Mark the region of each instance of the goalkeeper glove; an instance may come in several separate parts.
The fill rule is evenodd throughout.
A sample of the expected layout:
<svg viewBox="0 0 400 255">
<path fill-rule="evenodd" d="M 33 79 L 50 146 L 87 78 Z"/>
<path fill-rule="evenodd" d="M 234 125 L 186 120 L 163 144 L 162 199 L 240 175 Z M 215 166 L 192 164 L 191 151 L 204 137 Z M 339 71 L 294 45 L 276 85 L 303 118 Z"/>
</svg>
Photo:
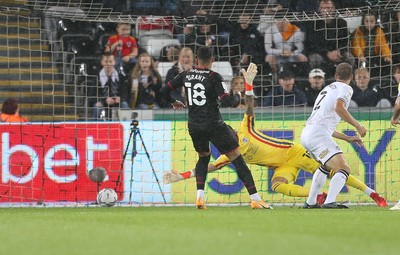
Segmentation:
<svg viewBox="0 0 400 255">
<path fill-rule="evenodd" d="M 163 182 L 167 184 L 168 184 L 180 181 L 186 179 L 181 174 L 174 170 L 170 171 L 172 172 L 164 172 L 163 177 Z"/>
<path fill-rule="evenodd" d="M 250 96 L 253 95 L 254 95 L 253 90 L 253 82 L 255 77 L 257 73 L 257 67 L 254 63 L 250 63 L 247 69 L 247 71 L 243 69 L 242 68 L 241 72 L 245 80 L 245 94 Z"/>
</svg>

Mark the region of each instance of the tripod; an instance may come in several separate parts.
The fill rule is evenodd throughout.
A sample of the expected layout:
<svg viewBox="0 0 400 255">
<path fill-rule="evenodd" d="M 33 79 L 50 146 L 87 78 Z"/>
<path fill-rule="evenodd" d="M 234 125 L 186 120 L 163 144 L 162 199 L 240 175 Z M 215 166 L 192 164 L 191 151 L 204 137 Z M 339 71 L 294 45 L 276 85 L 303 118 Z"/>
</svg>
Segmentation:
<svg viewBox="0 0 400 255">
<path fill-rule="evenodd" d="M 131 141 L 132 141 L 131 165 L 130 176 L 130 184 L 129 203 L 131 203 L 132 193 L 133 171 L 134 160 L 138 152 L 137 149 L 137 137 L 138 135 L 140 139 L 146 155 L 150 164 L 152 171 L 153 174 L 157 183 L 164 202 L 166 205 L 166 200 L 159 181 L 153 166 L 150 156 L 146 147 L 139 128 L 139 123 L 137 119 L 135 119 L 139 116 L 137 112 L 133 112 L 131 118 L 130 131 L 131 129 L 130 134 L 127 145 L 125 149 L 121 165 L 121 172 L 122 172 L 124 164 L 129 148 Z"/>
</svg>

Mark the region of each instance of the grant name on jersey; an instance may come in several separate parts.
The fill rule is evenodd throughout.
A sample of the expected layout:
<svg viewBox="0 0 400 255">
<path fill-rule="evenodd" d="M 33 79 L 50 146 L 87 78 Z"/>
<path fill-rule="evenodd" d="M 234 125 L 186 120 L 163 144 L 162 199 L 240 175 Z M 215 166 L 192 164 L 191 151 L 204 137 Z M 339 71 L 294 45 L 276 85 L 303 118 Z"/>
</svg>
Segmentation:
<svg viewBox="0 0 400 255">
<path fill-rule="evenodd" d="M 197 75 L 193 74 L 188 74 L 190 75 L 186 75 L 186 80 L 188 81 L 195 80 L 199 80 L 201 83 L 205 78 L 205 77 L 201 75 L 195 74 Z"/>
</svg>

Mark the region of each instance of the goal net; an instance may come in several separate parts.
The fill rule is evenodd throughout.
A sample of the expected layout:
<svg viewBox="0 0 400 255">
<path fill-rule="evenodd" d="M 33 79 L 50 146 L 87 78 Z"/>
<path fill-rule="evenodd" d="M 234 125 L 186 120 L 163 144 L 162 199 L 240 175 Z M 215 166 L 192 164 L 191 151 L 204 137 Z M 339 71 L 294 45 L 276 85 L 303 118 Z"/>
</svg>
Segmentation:
<svg viewBox="0 0 400 255">
<path fill-rule="evenodd" d="M 146 52 L 151 56 L 159 76 L 161 86 L 165 84 L 169 70 L 177 59 L 177 50 L 187 46 L 194 51 L 206 43 L 212 44 L 216 58 L 213 69 L 222 75 L 229 88 L 233 88 L 242 68 L 246 68 L 250 60 L 257 64 L 259 72 L 255 81 L 255 99 L 256 128 L 268 136 L 300 142 L 300 135 L 314 103 L 307 102 L 313 93 L 311 79 L 315 77 L 325 85 L 334 81 L 333 70 L 337 62 L 346 61 L 352 63 L 357 71 L 351 84 L 357 93 L 350 111 L 367 129 L 368 133 L 361 148 L 345 142 L 338 141 L 352 170 L 353 175 L 393 203 L 400 198 L 400 172 L 396 164 L 399 159 L 400 138 L 396 129 L 389 126 L 400 77 L 400 5 L 398 1 L 368 1 L 359 6 L 352 4 L 320 10 L 320 6 L 279 6 L 273 1 L 198 1 L 192 0 L 170 1 L 16 0 L 0 1 L 0 98 L 2 103 L 9 97 L 17 100 L 21 116 L 29 119 L 27 123 L 1 123 L 1 163 L 0 206 L 44 204 L 53 205 L 87 205 L 95 202 L 97 191 L 108 186 L 117 191 L 121 204 L 133 205 L 154 204 L 182 205 L 193 204 L 196 197 L 195 178 L 169 184 L 163 182 L 163 173 L 173 170 L 184 172 L 194 168 L 198 158 L 187 130 L 187 111 L 175 111 L 167 106 L 160 105 L 159 109 L 142 110 L 132 105 L 132 71 L 135 64 L 117 65 L 116 72 L 127 92 L 128 107 L 99 107 L 99 102 L 105 103 L 101 93 L 102 81 L 98 76 L 103 67 L 101 61 L 109 38 L 116 33 L 116 24 L 129 23 L 131 35 L 137 40 L 140 54 Z M 208 175 L 206 190 L 207 204 L 248 204 L 249 197 L 233 166 L 228 165 Z M 293 197 L 274 192 L 270 183 L 275 169 L 249 164 L 260 195 L 270 203 L 291 205 L 304 202 L 305 197 Z M 370 197 L 362 191 L 346 186 L 337 200 L 358 204 L 373 203 Z M 223 119 L 236 130 L 240 128 L 245 106 L 235 108 L 221 108 Z M 89 179 L 88 172 L 95 167 L 103 167 L 108 171 L 105 181 L 97 184 Z M 312 174 L 300 169 L 293 183 L 310 188 Z M 358 29 L 363 23 L 363 17 L 372 17 L 376 25 L 372 30 Z M 321 48 L 321 41 L 330 47 L 328 51 L 337 52 L 336 59 L 315 49 Z M 354 135 L 354 128 L 342 122 L 337 129 L 349 135 Z M 218 150 L 211 145 L 212 161 L 220 156 Z M 249 33 L 241 24 L 249 25 L 253 30 Z M 281 25 L 286 27 L 286 33 L 279 30 Z M 345 30 L 337 19 L 344 20 Z M 357 32 L 364 32 L 362 41 Z M 374 57 L 362 57 L 370 52 Z M 282 54 L 289 49 L 289 55 Z M 132 119 L 134 112 L 139 115 Z"/>
</svg>

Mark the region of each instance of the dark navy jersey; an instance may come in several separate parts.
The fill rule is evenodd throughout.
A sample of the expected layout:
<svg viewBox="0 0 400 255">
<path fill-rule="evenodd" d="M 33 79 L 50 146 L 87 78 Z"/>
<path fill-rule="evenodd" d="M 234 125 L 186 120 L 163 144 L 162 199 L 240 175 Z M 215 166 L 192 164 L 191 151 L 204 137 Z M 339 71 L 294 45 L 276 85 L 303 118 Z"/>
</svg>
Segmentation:
<svg viewBox="0 0 400 255">
<path fill-rule="evenodd" d="M 185 90 L 187 101 L 189 116 L 189 122 L 203 124 L 201 123 L 208 124 L 210 123 L 223 122 L 219 111 L 219 99 L 225 97 L 229 97 L 227 87 L 221 75 L 211 70 L 195 67 L 188 71 L 182 72 L 167 84 L 173 90 L 177 89 L 183 86 Z"/>
</svg>

